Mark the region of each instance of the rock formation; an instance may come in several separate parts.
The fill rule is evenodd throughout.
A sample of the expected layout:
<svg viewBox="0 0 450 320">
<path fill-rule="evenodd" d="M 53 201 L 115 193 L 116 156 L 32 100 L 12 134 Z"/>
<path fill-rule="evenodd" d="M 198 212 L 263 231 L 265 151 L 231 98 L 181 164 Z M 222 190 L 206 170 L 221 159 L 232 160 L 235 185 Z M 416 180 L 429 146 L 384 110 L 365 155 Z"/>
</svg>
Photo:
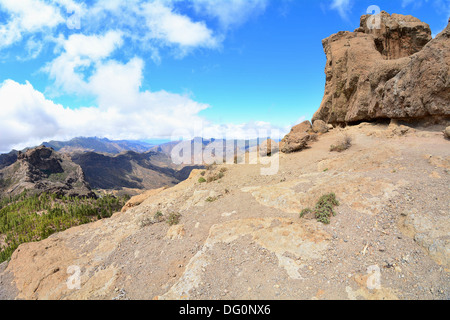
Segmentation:
<svg viewBox="0 0 450 320">
<path fill-rule="evenodd" d="M 285 136 L 280 143 L 280 148 L 281 152 L 286 153 L 290 153 L 300 151 L 306 148 L 311 138 L 312 125 L 309 121 L 305 121 L 293 127 L 288 135 Z"/>
<path fill-rule="evenodd" d="M 326 77 L 325 93 L 320 108 L 314 115 L 313 120 L 321 120 L 334 125 L 349 124 L 380 119 L 418 120 L 423 119 L 436 119 L 446 122 L 450 117 L 450 80 L 449 76 L 450 60 L 450 25 L 432 41 L 430 26 L 413 17 L 380 12 L 380 28 L 370 29 L 366 21 L 375 17 L 367 15 L 361 17 L 361 26 L 353 32 L 339 32 L 323 40 L 323 45 L 327 58 L 325 71 Z"/>
<path fill-rule="evenodd" d="M 32 148 L 23 153 L 19 152 L 17 157 L 17 161 L 7 167 L 0 170 L 0 195 L 16 195 L 22 193 L 25 189 L 32 193 L 41 193 L 46 192 L 76 197 L 95 197 L 95 193 L 91 191 L 89 184 L 85 181 L 85 177 L 83 171 L 80 166 L 72 162 L 68 156 L 58 153 L 50 148 L 42 147 Z"/>
</svg>

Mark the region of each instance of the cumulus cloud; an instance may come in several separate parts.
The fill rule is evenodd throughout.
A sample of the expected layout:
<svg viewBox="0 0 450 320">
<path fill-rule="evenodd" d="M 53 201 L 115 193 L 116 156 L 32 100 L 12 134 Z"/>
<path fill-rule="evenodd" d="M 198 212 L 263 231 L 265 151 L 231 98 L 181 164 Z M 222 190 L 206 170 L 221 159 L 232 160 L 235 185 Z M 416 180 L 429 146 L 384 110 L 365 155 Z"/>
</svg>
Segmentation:
<svg viewBox="0 0 450 320">
<path fill-rule="evenodd" d="M 79 136 L 98 136 L 113 139 L 131 139 L 170 138 L 176 130 L 194 132 L 200 126 L 207 137 L 220 137 L 225 134 L 237 138 L 248 137 L 249 132 L 270 129 L 270 124 L 261 122 L 219 125 L 212 123 L 200 116 L 201 112 L 211 106 L 193 100 L 191 96 L 163 91 L 142 90 L 146 57 L 160 63 L 163 48 L 170 48 L 180 58 L 198 48 L 216 49 L 221 46 L 227 28 L 241 24 L 251 17 L 264 11 L 269 0 L 219 0 L 215 1 L 189 0 L 197 17 L 217 19 L 225 29 L 216 32 L 208 26 L 206 21 L 196 20 L 177 9 L 178 0 L 130 0 L 125 2 L 120 0 L 99 0 L 88 3 L 72 0 L 0 0 L 0 7 L 6 22 L 0 26 L 0 51 L 22 41 L 25 57 L 17 57 L 21 60 L 34 59 L 49 45 L 53 45 L 53 54 L 41 69 L 49 78 L 45 94 L 35 89 L 31 82 L 19 83 L 10 78 L 0 84 L 0 152 L 6 152 L 13 148 L 20 149 L 38 144 L 45 140 L 58 139 L 64 140 Z M 95 101 L 94 105 L 75 109 L 55 103 L 51 99 L 60 95 L 68 97 L 75 96 Z M 81 28 L 68 33 L 68 18 L 78 16 Z"/>
<path fill-rule="evenodd" d="M 9 46 L 21 40 L 25 34 L 33 34 L 38 32 L 42 32 L 55 27 L 64 21 L 58 9 L 51 5 L 43 1 L 37 0 L 23 0 L 19 1 L 15 0 L 0 0 L 0 9 L 7 12 L 9 15 L 7 23 L 0 25 L 0 48 Z"/>
<path fill-rule="evenodd" d="M 208 28 L 204 22 L 193 22 L 189 17 L 175 13 L 172 8 L 165 5 L 160 1 L 156 1 L 143 4 L 142 7 L 142 13 L 144 16 L 149 32 L 148 37 L 161 40 L 171 44 L 175 44 L 184 47 L 206 47 L 213 48 L 218 45 L 218 39 L 215 38 L 212 31 Z"/>
<path fill-rule="evenodd" d="M 54 80 L 55 87 L 53 92 L 57 92 L 61 89 L 70 94 L 85 94 L 90 92 L 88 85 L 84 79 L 84 71 L 91 67 L 96 68 L 96 64 L 100 63 L 104 59 L 108 57 L 118 48 L 122 46 L 123 42 L 121 32 L 117 31 L 109 31 L 103 35 L 92 35 L 88 36 L 81 34 L 75 34 L 70 36 L 67 40 L 59 39 L 59 46 L 62 47 L 60 55 L 46 66 L 43 70 L 49 73 L 50 79 Z"/>
<path fill-rule="evenodd" d="M 164 91 L 153 92 L 149 91 L 135 91 L 127 105 L 116 106 L 88 107 L 76 109 L 67 108 L 48 99 L 28 82 L 21 84 L 11 80 L 6 80 L 0 86 L 0 100 L 2 104 L 0 111 L 0 152 L 7 152 L 13 149 L 22 149 L 26 147 L 37 145 L 44 141 L 53 139 L 64 140 L 79 136 L 99 136 L 111 139 L 130 139 L 135 140 L 152 138 L 171 138 L 180 133 L 191 137 L 200 136 L 217 138 L 244 139 L 260 137 L 265 137 L 278 131 L 281 135 L 288 132 L 289 128 L 275 128 L 266 122 L 252 122 L 240 124 L 231 124 L 219 125 L 210 122 L 200 116 L 199 112 L 210 106 L 192 100 L 189 96 L 174 94 Z M 123 67 L 118 65 L 109 65 L 111 69 Z M 122 93 L 116 93 L 116 97 L 120 97 Z"/>
<path fill-rule="evenodd" d="M 77 136 L 101 136 L 113 139 L 144 139 L 150 137 L 170 137 L 175 128 L 181 128 L 192 129 L 191 124 L 201 121 L 197 113 L 209 106 L 197 103 L 187 96 L 169 93 L 164 91 L 156 92 L 145 91 L 136 93 L 132 100 L 126 106 L 90 107 L 75 109 L 66 108 L 48 99 L 28 82 L 20 84 L 12 80 L 6 80 L 0 86 L 0 100 L 2 104 L 0 111 L 0 152 L 6 152 L 13 148 L 19 149 L 38 144 L 45 140 L 52 139 L 67 139 Z"/>
</svg>

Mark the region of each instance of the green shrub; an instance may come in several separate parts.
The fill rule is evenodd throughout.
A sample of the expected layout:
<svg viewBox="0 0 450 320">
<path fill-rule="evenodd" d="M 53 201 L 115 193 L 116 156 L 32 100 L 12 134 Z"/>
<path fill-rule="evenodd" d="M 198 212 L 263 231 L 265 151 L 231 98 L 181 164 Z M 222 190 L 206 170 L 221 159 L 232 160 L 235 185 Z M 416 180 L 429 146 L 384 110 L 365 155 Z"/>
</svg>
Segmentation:
<svg viewBox="0 0 450 320">
<path fill-rule="evenodd" d="M 177 225 L 179 223 L 181 216 L 179 213 L 170 213 L 167 218 L 167 222 L 170 226 Z"/>
<path fill-rule="evenodd" d="M 207 180 L 205 178 L 201 177 L 200 177 L 198 181 L 200 183 L 205 183 Z"/>
<path fill-rule="evenodd" d="M 306 215 L 312 212 L 313 211 L 309 208 L 305 208 L 307 209 L 303 209 L 300 214 L 300 218 L 302 218 Z"/>
<path fill-rule="evenodd" d="M 213 202 L 218 200 L 217 197 L 209 197 L 204 201 L 209 202 Z"/>
<path fill-rule="evenodd" d="M 157 211 L 154 216 L 154 220 L 159 221 L 162 219 L 163 215 L 161 211 Z"/>
<path fill-rule="evenodd" d="M 302 218 L 309 213 L 313 213 L 317 221 L 321 222 L 325 224 L 329 224 L 331 217 L 337 215 L 333 208 L 340 205 L 339 201 L 336 199 L 336 195 L 334 193 L 330 193 L 322 196 L 318 201 L 314 209 L 307 208 L 301 211 L 300 218 Z"/>
</svg>

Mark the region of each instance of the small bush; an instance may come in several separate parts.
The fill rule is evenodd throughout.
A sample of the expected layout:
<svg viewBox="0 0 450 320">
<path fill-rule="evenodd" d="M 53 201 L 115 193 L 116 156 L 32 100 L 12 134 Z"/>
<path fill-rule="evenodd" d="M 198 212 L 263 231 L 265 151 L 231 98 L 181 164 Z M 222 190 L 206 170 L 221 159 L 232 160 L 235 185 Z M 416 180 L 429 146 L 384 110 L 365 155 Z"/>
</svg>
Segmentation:
<svg viewBox="0 0 450 320">
<path fill-rule="evenodd" d="M 306 215 L 312 212 L 313 211 L 309 208 L 305 208 L 307 209 L 303 209 L 300 214 L 300 218 L 302 218 Z"/>
<path fill-rule="evenodd" d="M 218 174 L 209 175 L 206 180 L 207 183 L 209 183 L 222 179 L 224 177 L 224 173 L 223 172 L 219 172 Z"/>
<path fill-rule="evenodd" d="M 201 177 L 200 177 L 198 181 L 200 183 L 205 183 L 207 180 L 205 178 Z"/>
<path fill-rule="evenodd" d="M 209 197 L 204 201 L 209 202 L 213 202 L 219 199 L 216 198 L 218 197 Z"/>
<path fill-rule="evenodd" d="M 179 213 L 170 213 L 167 218 L 167 222 L 170 226 L 177 225 L 179 223 L 181 216 Z"/>
<path fill-rule="evenodd" d="M 333 152 L 342 152 L 350 148 L 352 144 L 352 139 L 350 136 L 346 135 L 335 145 L 331 145 L 330 147 L 330 151 Z"/>
<path fill-rule="evenodd" d="M 339 201 L 336 199 L 336 195 L 333 193 L 329 193 L 331 194 L 324 195 L 319 199 L 315 206 L 314 210 L 307 208 L 301 211 L 300 218 L 302 218 L 309 213 L 313 213 L 317 221 L 321 222 L 325 224 L 329 224 L 331 217 L 337 215 L 333 208 L 340 205 Z"/>
<path fill-rule="evenodd" d="M 154 216 L 154 220 L 159 221 L 162 219 L 163 215 L 161 211 L 157 211 Z"/>
</svg>

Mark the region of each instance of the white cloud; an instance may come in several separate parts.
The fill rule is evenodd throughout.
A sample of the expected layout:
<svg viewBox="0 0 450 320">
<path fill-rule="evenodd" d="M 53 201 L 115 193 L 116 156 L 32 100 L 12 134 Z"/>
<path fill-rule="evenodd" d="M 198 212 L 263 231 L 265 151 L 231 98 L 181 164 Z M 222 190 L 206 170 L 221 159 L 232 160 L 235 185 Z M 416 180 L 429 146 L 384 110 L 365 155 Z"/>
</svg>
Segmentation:
<svg viewBox="0 0 450 320">
<path fill-rule="evenodd" d="M 225 137 L 238 139 L 263 137 L 271 133 L 274 128 L 267 122 L 252 122 L 241 124 L 233 124 L 219 125 L 211 123 L 199 116 L 199 112 L 209 107 L 208 105 L 197 103 L 188 96 L 169 93 L 165 91 L 154 92 L 146 91 L 134 91 L 127 105 L 116 106 L 88 107 L 76 109 L 66 108 L 48 99 L 40 92 L 33 88 L 30 83 L 20 84 L 12 80 L 7 80 L 0 85 L 0 100 L 2 104 L 0 111 L 0 152 L 7 152 L 14 148 L 19 150 L 24 148 L 40 144 L 44 141 L 53 139 L 64 140 L 79 136 L 93 136 L 106 137 L 110 139 L 146 139 L 150 137 L 170 138 L 177 132 L 188 132 L 194 137 L 199 131 L 202 136 L 220 138 Z M 116 69 L 127 66 L 110 65 L 106 68 Z M 278 128 L 283 135 L 291 127 Z M 131 92 L 115 93 L 117 97 Z"/>
<path fill-rule="evenodd" d="M 17 144 L 21 144 L 25 147 L 27 143 L 37 143 L 36 140 L 44 139 L 58 132 L 59 127 L 57 122 L 54 117 L 55 112 L 62 107 L 55 104 L 45 99 L 43 95 L 34 90 L 32 86 L 28 82 L 23 86 L 11 80 L 7 80 L 0 85 L 0 99 L 2 107 L 0 109 L 0 150 L 4 152 L 8 151 Z"/>
<path fill-rule="evenodd" d="M 61 39 L 57 40 L 63 51 L 59 56 L 47 65 L 44 69 L 55 82 L 55 87 L 53 91 L 63 90 L 67 93 L 85 94 L 89 93 L 90 89 L 85 81 L 83 71 L 91 67 L 95 68 L 100 61 L 110 56 L 115 50 L 123 45 L 123 41 L 121 32 L 115 31 L 110 31 L 103 35 L 94 35 L 88 36 L 81 34 L 75 34 L 70 36 L 67 40 Z"/>
<path fill-rule="evenodd" d="M 330 6 L 331 9 L 336 10 L 337 10 L 342 19 L 348 20 L 348 13 L 350 12 L 352 5 L 351 0 L 332 0 L 332 2 Z"/>
<path fill-rule="evenodd" d="M 201 111 L 207 109 L 209 105 L 196 102 L 188 95 L 175 94 L 163 90 L 156 92 L 142 89 L 145 61 L 143 57 L 149 57 L 159 63 L 165 48 L 173 49 L 177 56 L 182 56 L 198 48 L 215 49 L 220 47 L 224 36 L 223 30 L 216 33 L 202 20 L 197 21 L 177 10 L 176 0 L 129 1 L 111 0 L 99 0 L 90 5 L 70 0 L 0 0 L 0 9 L 8 14 L 6 23 L 0 26 L 0 50 L 23 40 L 26 57 L 17 57 L 22 60 L 35 58 L 48 43 L 55 44 L 53 59 L 42 69 L 48 75 L 51 82 L 44 94 L 38 91 L 28 82 L 21 84 L 9 79 L 0 84 L 0 152 L 32 146 L 50 139 L 69 139 L 76 136 L 98 136 L 113 139 L 139 139 L 170 137 L 175 130 L 194 130 L 197 124 L 202 123 L 206 126 L 205 133 L 213 137 L 220 137 L 221 132 L 231 132 L 236 137 L 244 137 L 249 129 L 268 128 L 269 124 L 258 122 L 239 124 L 219 125 L 208 122 L 199 115 Z M 212 1 L 191 0 L 199 17 L 208 16 L 218 20 L 226 28 L 243 23 L 253 15 L 263 12 L 269 0 L 217 0 L 213 6 Z M 72 109 L 53 102 L 51 97 L 65 94 L 94 98 L 96 102 L 95 106 Z M 74 12 L 80 15 L 82 28 L 67 35 L 66 20 Z"/>
<path fill-rule="evenodd" d="M 171 44 L 175 44 L 184 47 L 202 47 L 213 48 L 218 45 L 218 41 L 214 36 L 212 31 L 208 28 L 204 22 L 193 22 L 189 17 L 175 13 L 171 8 L 165 5 L 160 1 L 154 1 L 142 5 L 142 13 L 144 17 L 149 31 L 148 36 L 151 38 L 161 40 Z"/>
<path fill-rule="evenodd" d="M 269 0 L 217 0 L 213 1 L 207 0 L 192 0 L 195 9 L 197 13 L 209 15 L 219 20 L 223 27 L 227 28 L 233 25 L 239 25 L 247 21 L 252 16 L 262 13 L 267 7 Z"/>
<path fill-rule="evenodd" d="M 43 1 L 37 0 L 0 0 L 0 8 L 7 12 L 10 15 L 7 23 L 0 26 L 0 47 L 6 47 L 21 40 L 24 34 L 31 34 L 53 28 L 65 21 L 64 20 L 59 11 L 59 9 Z"/>
<path fill-rule="evenodd" d="M 153 92 L 147 91 L 134 93 L 134 97 L 127 105 L 120 108 L 115 106 L 98 108 L 90 107 L 75 109 L 66 108 L 49 100 L 29 83 L 21 84 L 11 80 L 7 80 L 0 85 L 0 100 L 2 104 L 0 111 L 0 152 L 6 152 L 13 148 L 19 149 L 37 144 L 49 139 L 67 139 L 77 136 L 100 136 L 115 139 L 145 139 L 149 137 L 170 136 L 175 128 L 181 128 L 192 129 L 192 124 L 201 120 L 197 113 L 209 106 L 196 102 L 185 96 L 163 92 Z"/>
</svg>

